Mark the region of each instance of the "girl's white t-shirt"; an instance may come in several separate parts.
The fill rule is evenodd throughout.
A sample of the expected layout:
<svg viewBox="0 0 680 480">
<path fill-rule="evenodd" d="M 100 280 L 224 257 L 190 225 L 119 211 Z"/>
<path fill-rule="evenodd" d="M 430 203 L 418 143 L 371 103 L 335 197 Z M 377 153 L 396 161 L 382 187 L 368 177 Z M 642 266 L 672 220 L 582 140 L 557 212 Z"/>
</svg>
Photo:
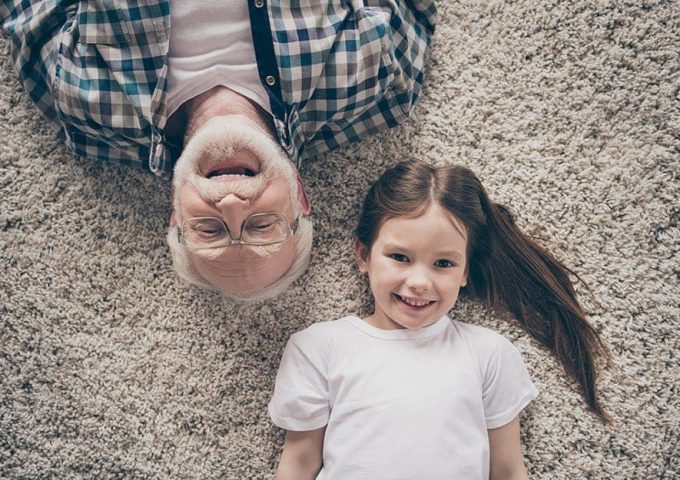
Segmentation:
<svg viewBox="0 0 680 480">
<path fill-rule="evenodd" d="M 285 349 L 276 379 L 275 390 L 269 406 L 269 414 L 276 425 L 290 431 L 308 431 L 326 426 L 323 450 L 323 466 L 316 480 L 414 480 L 487 479 L 489 474 L 489 449 L 487 429 L 498 428 L 513 420 L 526 405 L 538 395 L 518 350 L 500 335 L 486 328 L 467 324 L 444 317 L 434 324 L 419 330 L 381 330 L 356 317 L 350 316 L 339 320 L 315 324 L 291 337 Z"/>
</svg>

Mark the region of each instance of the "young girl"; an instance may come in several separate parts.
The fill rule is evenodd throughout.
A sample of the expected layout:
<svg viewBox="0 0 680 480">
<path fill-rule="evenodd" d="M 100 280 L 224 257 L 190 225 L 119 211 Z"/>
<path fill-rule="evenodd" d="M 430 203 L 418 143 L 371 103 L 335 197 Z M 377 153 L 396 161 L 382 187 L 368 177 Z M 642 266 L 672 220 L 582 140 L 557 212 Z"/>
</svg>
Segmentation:
<svg viewBox="0 0 680 480">
<path fill-rule="evenodd" d="M 276 479 L 325 479 L 416 480 L 528 478 L 520 447 L 519 413 L 538 393 L 531 381 L 519 353 L 506 339 L 485 328 L 451 320 L 445 315 L 453 307 L 461 289 L 470 296 L 510 311 L 525 329 L 558 357 L 568 374 L 578 382 L 590 408 L 603 419 L 607 419 L 596 395 L 594 355 L 609 356 L 602 341 L 585 319 L 564 266 L 520 232 L 506 208 L 491 202 L 479 181 L 470 170 L 457 166 L 434 167 L 421 162 L 404 162 L 388 170 L 369 190 L 356 232 L 356 253 L 360 271 L 367 273 L 375 304 L 374 313 L 363 320 L 355 316 L 316 324 L 292 336 L 282 358 L 269 411 L 272 421 L 288 431 Z"/>
</svg>

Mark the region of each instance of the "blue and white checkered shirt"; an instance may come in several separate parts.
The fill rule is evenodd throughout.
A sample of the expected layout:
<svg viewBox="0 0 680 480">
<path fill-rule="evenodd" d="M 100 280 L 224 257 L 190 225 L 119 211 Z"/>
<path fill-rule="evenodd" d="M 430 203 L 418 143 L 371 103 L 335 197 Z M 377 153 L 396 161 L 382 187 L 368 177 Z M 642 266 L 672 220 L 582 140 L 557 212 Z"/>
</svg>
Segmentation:
<svg viewBox="0 0 680 480">
<path fill-rule="evenodd" d="M 251 25 L 260 78 L 269 96 L 279 141 L 298 162 L 396 125 L 408 116 L 422 89 L 425 54 L 434 28 L 435 0 L 248 0 Z M 149 169 L 160 174 L 170 172 L 178 152 L 164 138 L 166 119 L 165 102 L 170 20 L 169 0 L 4 0 L 0 6 L 1 30 L 12 39 L 12 56 L 19 78 L 34 102 L 56 128 L 59 135 L 76 155 Z"/>
</svg>

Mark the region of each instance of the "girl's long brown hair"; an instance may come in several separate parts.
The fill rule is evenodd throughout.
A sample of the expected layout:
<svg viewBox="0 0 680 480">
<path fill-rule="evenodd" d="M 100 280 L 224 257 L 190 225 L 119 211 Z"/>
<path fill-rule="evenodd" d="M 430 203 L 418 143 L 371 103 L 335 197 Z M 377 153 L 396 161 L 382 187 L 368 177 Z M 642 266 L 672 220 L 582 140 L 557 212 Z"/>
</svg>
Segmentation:
<svg viewBox="0 0 680 480">
<path fill-rule="evenodd" d="M 501 307 L 511 312 L 523 328 L 557 357 L 568 375 L 576 381 L 590 409 L 605 421 L 609 420 L 598 398 L 596 384 L 597 370 L 594 359 L 598 356 L 608 360 L 609 352 L 599 335 L 587 321 L 583 310 L 578 301 L 569 275 L 570 271 L 549 253 L 520 231 L 507 208 L 491 201 L 481 183 L 471 170 L 460 166 L 435 167 L 422 162 L 401 162 L 386 171 L 371 187 L 365 200 L 356 233 L 357 239 L 370 249 L 383 223 L 390 218 L 405 216 L 415 217 L 423 214 L 432 203 L 439 205 L 462 222 L 466 227 L 468 239 L 467 248 L 468 283 L 463 291 L 493 308 Z"/>
</svg>

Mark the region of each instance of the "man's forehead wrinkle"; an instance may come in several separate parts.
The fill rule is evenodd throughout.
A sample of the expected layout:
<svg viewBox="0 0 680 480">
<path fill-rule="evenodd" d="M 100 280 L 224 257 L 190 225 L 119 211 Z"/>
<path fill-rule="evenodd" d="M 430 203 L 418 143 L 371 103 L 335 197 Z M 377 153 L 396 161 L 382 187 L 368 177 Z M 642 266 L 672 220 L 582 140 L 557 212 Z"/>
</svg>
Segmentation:
<svg viewBox="0 0 680 480">
<path fill-rule="evenodd" d="M 278 247 L 274 253 L 262 256 L 250 251 L 248 246 L 230 246 L 225 248 L 225 252 L 215 257 L 198 255 L 198 260 L 206 266 L 214 270 L 222 272 L 228 272 L 236 270 L 240 272 L 257 271 L 266 269 L 273 265 L 277 264 L 279 259 L 279 254 L 284 255 L 287 248 L 282 248 Z M 235 255 L 231 252 L 237 252 Z M 294 248 L 293 244 L 290 248 Z"/>
<path fill-rule="evenodd" d="M 271 263 L 272 257 L 255 257 L 250 257 L 226 260 L 222 259 L 211 260 L 203 259 L 204 264 L 215 270 L 226 272 L 237 270 L 241 272 L 252 270 L 257 270 L 265 268 Z"/>
<path fill-rule="evenodd" d="M 255 252 L 253 248 L 265 248 L 268 246 L 244 245 L 229 245 L 216 249 L 202 248 L 195 252 L 198 259 L 204 262 L 227 263 L 253 263 L 264 262 L 273 257 L 278 251 L 283 250 L 282 245 L 276 245 L 270 246 L 276 248 L 268 249 L 268 255 L 260 255 Z M 206 254 L 200 252 L 205 250 Z"/>
<path fill-rule="evenodd" d="M 241 282 L 259 278 L 261 274 L 269 271 L 270 269 L 267 261 L 259 260 L 256 262 L 212 262 L 205 265 L 212 271 L 212 275 L 216 275 L 223 280 L 235 280 Z"/>
<path fill-rule="evenodd" d="M 221 271 L 226 271 L 238 268 L 245 267 L 244 270 L 251 270 L 263 268 L 272 263 L 273 257 L 267 257 L 263 258 L 259 257 L 252 257 L 248 260 L 240 259 L 235 261 L 233 260 L 219 260 L 212 263 L 214 265 Z"/>
</svg>

